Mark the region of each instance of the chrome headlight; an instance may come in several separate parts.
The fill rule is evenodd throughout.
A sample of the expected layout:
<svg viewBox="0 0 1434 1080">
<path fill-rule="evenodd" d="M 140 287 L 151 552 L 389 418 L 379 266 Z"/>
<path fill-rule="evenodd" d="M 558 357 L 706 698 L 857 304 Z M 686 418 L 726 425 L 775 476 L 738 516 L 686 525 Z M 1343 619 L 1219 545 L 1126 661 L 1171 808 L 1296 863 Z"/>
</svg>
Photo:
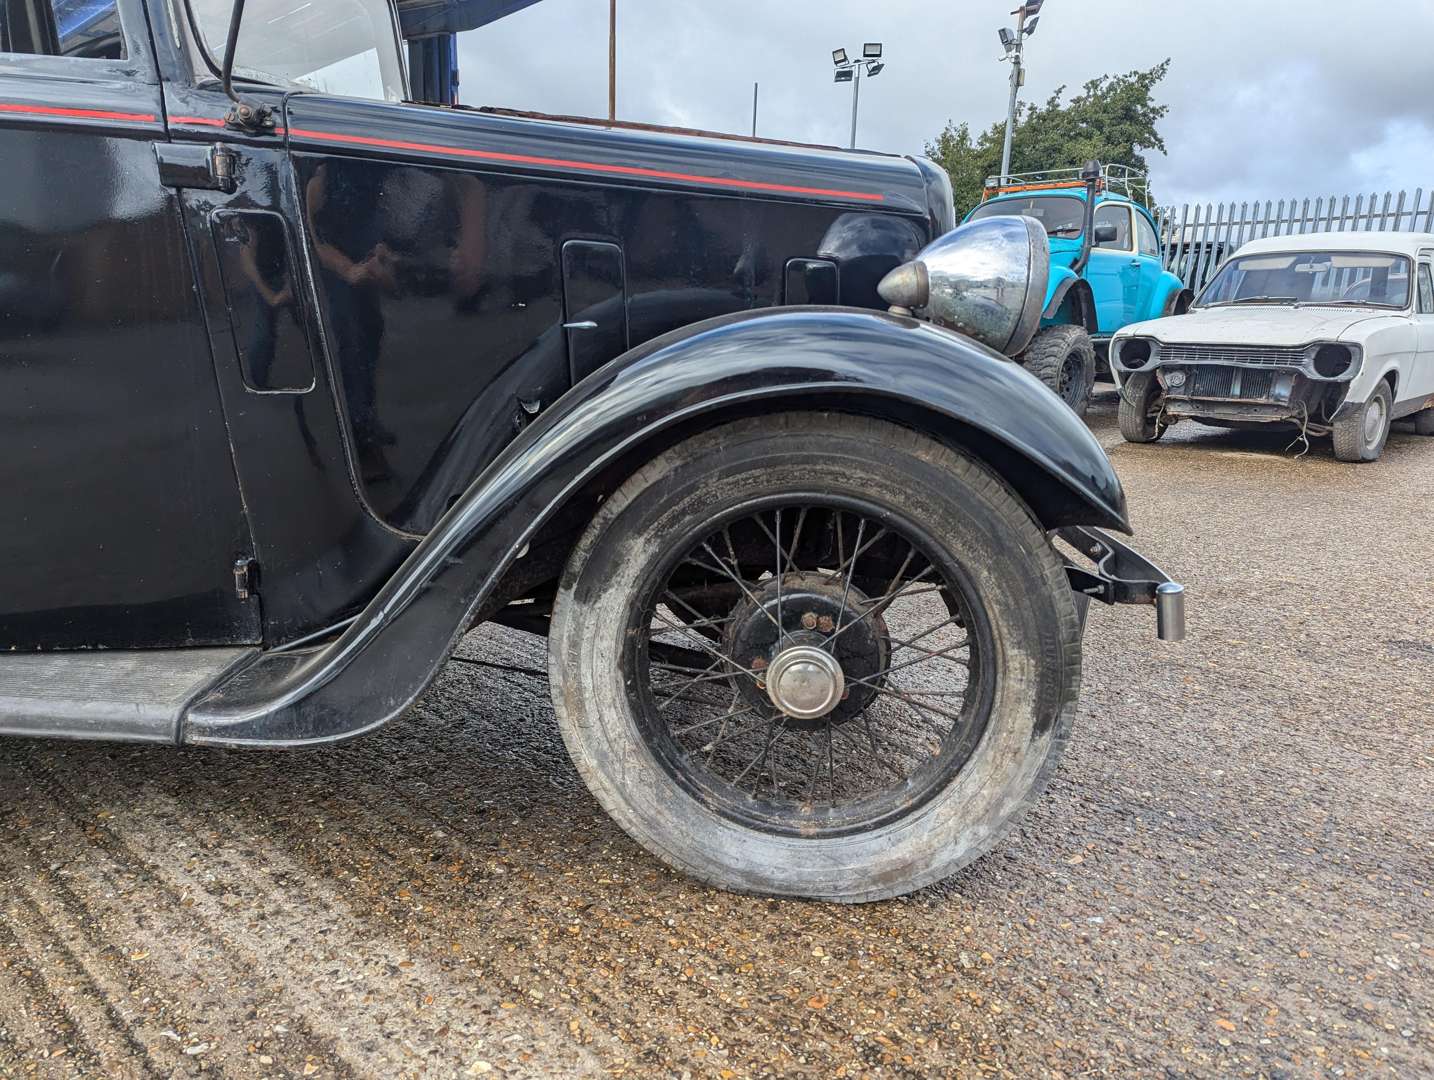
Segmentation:
<svg viewBox="0 0 1434 1080">
<path fill-rule="evenodd" d="M 1050 248 L 1043 225 L 1030 217 L 1002 216 L 974 220 L 947 233 L 920 252 L 915 260 L 893 270 L 879 285 L 880 296 L 889 304 L 924 316 L 937 324 L 970 337 L 1011 357 L 1025 351 L 1039 328 L 1049 284 Z"/>
</svg>

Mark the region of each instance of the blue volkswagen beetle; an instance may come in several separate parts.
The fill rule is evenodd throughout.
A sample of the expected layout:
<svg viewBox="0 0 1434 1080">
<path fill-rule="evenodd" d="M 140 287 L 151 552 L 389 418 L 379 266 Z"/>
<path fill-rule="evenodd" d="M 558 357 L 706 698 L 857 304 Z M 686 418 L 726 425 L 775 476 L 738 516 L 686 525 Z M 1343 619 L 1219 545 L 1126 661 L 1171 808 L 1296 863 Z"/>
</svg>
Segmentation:
<svg viewBox="0 0 1434 1080">
<path fill-rule="evenodd" d="M 1194 297 L 1179 278 L 1164 269 L 1157 225 L 1145 202 L 1148 189 L 1143 176 L 1126 167 L 1089 162 L 1084 168 L 990 179 L 984 202 L 967 216 L 968 221 L 1015 214 L 1033 218 L 1044 226 L 1050 241 L 1051 269 L 1048 294 L 1041 329 L 1019 361 L 1061 396 L 1079 415 L 1085 413 L 1098 369 L 1097 353 L 1104 354 L 1113 335 L 1132 323 L 1185 312 Z"/>
</svg>

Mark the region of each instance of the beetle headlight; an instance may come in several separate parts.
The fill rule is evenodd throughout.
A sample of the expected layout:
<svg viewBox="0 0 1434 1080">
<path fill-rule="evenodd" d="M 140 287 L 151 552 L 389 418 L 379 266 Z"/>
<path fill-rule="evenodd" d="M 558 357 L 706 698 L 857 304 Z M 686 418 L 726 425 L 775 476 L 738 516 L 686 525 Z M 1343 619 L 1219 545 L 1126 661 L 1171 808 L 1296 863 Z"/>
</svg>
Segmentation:
<svg viewBox="0 0 1434 1080">
<path fill-rule="evenodd" d="M 1014 356 L 1026 350 L 1039 327 L 1049 283 L 1050 261 L 1049 243 L 1043 225 L 1031 218 L 1015 216 L 979 219 L 956 228 L 928 246 L 912 261 L 889 273 L 879 286 L 880 295 L 888 304 L 920 314 L 949 329 L 962 333 L 1000 352 Z"/>
</svg>

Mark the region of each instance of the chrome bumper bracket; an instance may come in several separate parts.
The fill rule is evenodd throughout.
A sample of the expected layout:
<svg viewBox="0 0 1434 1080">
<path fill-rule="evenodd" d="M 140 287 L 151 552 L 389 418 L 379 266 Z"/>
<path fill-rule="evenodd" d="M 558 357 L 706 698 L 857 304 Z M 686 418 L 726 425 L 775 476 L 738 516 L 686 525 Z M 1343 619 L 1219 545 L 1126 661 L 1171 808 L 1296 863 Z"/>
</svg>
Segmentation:
<svg viewBox="0 0 1434 1080">
<path fill-rule="evenodd" d="M 1152 563 L 1126 545 L 1100 530 L 1082 527 L 1060 529 L 1054 534 L 1093 562 L 1094 570 L 1067 563 L 1066 568 L 1072 589 L 1080 595 L 1111 605 L 1147 605 L 1155 607 L 1157 615 L 1157 635 L 1160 641 L 1179 642 L 1186 638 L 1185 589 Z"/>
</svg>

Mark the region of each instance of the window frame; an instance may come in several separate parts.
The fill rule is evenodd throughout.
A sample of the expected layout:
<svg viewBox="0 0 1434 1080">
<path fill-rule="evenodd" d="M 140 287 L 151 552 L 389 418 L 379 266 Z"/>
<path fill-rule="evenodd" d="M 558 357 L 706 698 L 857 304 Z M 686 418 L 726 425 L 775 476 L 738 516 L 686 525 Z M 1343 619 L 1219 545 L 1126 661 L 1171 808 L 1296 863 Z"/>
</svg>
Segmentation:
<svg viewBox="0 0 1434 1080">
<path fill-rule="evenodd" d="M 1136 251 L 1143 256 L 1157 259 L 1161 259 L 1162 253 L 1158 229 L 1148 216 L 1143 212 L 1135 211 Z M 1146 252 L 1141 245 L 1141 235 L 1140 231 L 1142 225 L 1149 229 L 1150 238 L 1153 242 L 1153 251 Z"/>
<path fill-rule="evenodd" d="M 1416 276 L 1415 313 L 1421 315 L 1434 315 L 1434 273 L 1428 253 L 1422 253 L 1417 262 Z"/>
<path fill-rule="evenodd" d="M 110 59 L 30 53 L 0 52 L 0 79 L 15 77 L 22 79 L 52 77 L 79 83 L 138 83 L 157 85 L 159 81 L 147 29 L 148 25 L 142 0 L 115 0 L 126 54 L 125 59 Z"/>
<path fill-rule="evenodd" d="M 1095 228 L 1100 224 L 1099 217 L 1103 211 L 1112 210 L 1125 213 L 1128 221 L 1126 246 L 1119 246 L 1119 242 L 1100 244 L 1093 244 L 1092 250 L 1129 254 L 1137 251 L 1135 233 L 1134 208 L 1124 202 L 1106 202 L 1097 204 L 1092 222 L 1092 242 Z"/>
</svg>

